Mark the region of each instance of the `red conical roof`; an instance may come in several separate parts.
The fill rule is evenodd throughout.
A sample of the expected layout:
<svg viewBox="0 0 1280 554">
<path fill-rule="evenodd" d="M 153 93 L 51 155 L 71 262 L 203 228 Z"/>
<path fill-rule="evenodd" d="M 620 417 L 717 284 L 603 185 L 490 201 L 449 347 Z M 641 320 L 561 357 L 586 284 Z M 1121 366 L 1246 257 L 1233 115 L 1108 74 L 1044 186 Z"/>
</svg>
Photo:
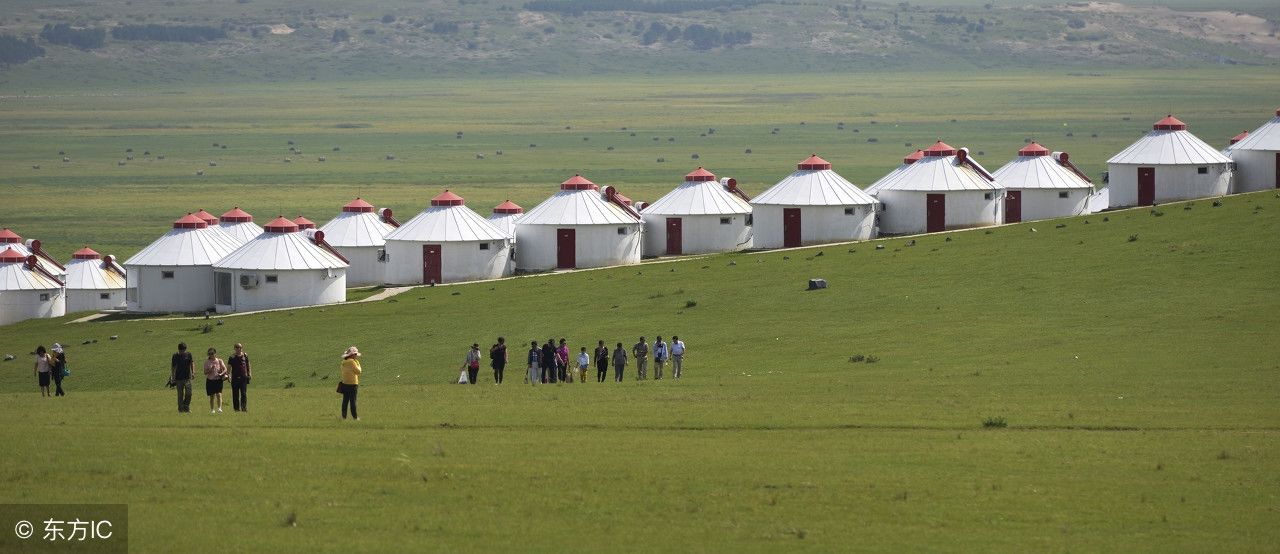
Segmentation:
<svg viewBox="0 0 1280 554">
<path fill-rule="evenodd" d="M 597 190 L 598 186 L 594 183 L 578 174 L 575 174 L 575 176 L 561 183 L 561 190 Z"/>
<path fill-rule="evenodd" d="M 73 259 L 100 259 L 100 254 L 87 246 L 77 251 L 73 255 Z"/>
<path fill-rule="evenodd" d="M 1018 151 L 1018 156 L 1046 156 L 1050 154 L 1049 150 L 1036 142 L 1032 142 Z"/>
<path fill-rule="evenodd" d="M 342 208 L 342 212 L 355 213 L 369 213 L 375 211 L 375 207 L 371 204 L 358 197 L 346 204 Z"/>
<path fill-rule="evenodd" d="M 1174 117 L 1170 114 L 1153 125 L 1153 130 L 1186 130 L 1187 126 L 1185 123 Z"/>
<path fill-rule="evenodd" d="M 493 213 L 502 214 L 515 214 L 524 212 L 523 208 L 508 199 L 493 209 Z"/>
<path fill-rule="evenodd" d="M 174 221 L 173 226 L 174 229 L 200 229 L 207 228 L 209 223 L 193 214 L 189 213 L 188 214 Z"/>
<path fill-rule="evenodd" d="M 26 260 L 26 256 L 11 247 L 7 247 L 3 252 L 0 252 L 0 263 L 9 263 L 22 262 Z"/>
<path fill-rule="evenodd" d="M 923 151 L 924 156 L 935 157 L 954 156 L 957 152 L 955 148 L 939 140 L 936 143 Z"/>
<path fill-rule="evenodd" d="M 715 175 L 702 167 L 699 167 L 685 176 L 685 181 L 701 182 L 708 181 L 715 181 Z"/>
<path fill-rule="evenodd" d="M 300 215 L 295 218 L 291 221 L 300 229 L 314 229 L 317 227 L 315 223 L 306 218 Z"/>
<path fill-rule="evenodd" d="M 464 199 L 457 195 L 446 189 L 444 192 L 438 195 L 431 200 L 431 206 L 460 206 L 464 205 Z"/>
<path fill-rule="evenodd" d="M 1242 140 L 1248 137 L 1249 133 L 1248 131 L 1242 131 L 1241 133 L 1235 136 L 1230 140 L 1229 144 L 1233 145 Z"/>
<path fill-rule="evenodd" d="M 205 221 L 209 225 L 215 225 L 219 223 L 219 219 L 215 216 L 202 209 L 193 215 Z"/>
<path fill-rule="evenodd" d="M 831 170 L 831 165 L 830 163 L 814 154 L 797 164 L 797 168 L 801 170 Z"/>
<path fill-rule="evenodd" d="M 288 219 L 283 216 L 279 216 L 264 226 L 264 231 L 270 233 L 288 233 L 300 231 L 300 225 L 295 222 Z"/>
<path fill-rule="evenodd" d="M 21 242 L 21 236 L 20 236 L 8 228 L 3 228 L 0 232 L 0 243 L 17 243 Z"/>
<path fill-rule="evenodd" d="M 228 223 L 235 223 L 252 222 L 254 217 L 250 214 L 242 210 L 237 206 L 223 214 L 221 217 L 222 221 Z"/>
<path fill-rule="evenodd" d="M 917 149 L 915 152 L 903 158 L 903 163 L 907 165 L 913 164 L 923 158 L 924 154 L 923 150 Z"/>
</svg>

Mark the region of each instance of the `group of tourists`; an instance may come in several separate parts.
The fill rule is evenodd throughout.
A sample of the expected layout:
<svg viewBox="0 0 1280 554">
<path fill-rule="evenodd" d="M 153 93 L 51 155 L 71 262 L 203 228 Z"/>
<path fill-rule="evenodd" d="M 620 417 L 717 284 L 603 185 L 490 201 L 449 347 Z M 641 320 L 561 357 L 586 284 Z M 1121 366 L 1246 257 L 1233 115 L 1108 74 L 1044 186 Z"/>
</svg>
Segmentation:
<svg viewBox="0 0 1280 554">
<path fill-rule="evenodd" d="M 681 378 L 686 346 L 677 336 L 672 336 L 669 344 L 659 335 L 651 346 L 643 335 L 628 351 L 620 341 L 612 351 L 603 340 L 599 340 L 593 352 L 589 354 L 584 345 L 573 359 L 565 338 L 551 339 L 540 345 L 537 340 L 530 341 L 524 384 L 554 384 L 560 382 L 586 382 L 591 368 L 596 367 L 596 382 L 605 382 L 612 364 L 615 382 L 622 382 L 625 370 L 631 358 L 635 359 L 637 380 L 648 380 L 649 359 L 652 355 L 654 369 L 653 378 L 660 381 L 669 363 L 671 376 L 677 379 Z M 495 385 L 503 383 L 509 358 L 505 337 L 498 337 L 497 342 L 489 348 L 489 357 Z M 464 359 L 458 382 L 462 384 L 477 384 L 482 356 L 480 347 L 477 342 L 471 346 Z"/>
<path fill-rule="evenodd" d="M 247 412 L 247 389 L 252 377 L 252 370 L 249 358 L 241 343 L 235 343 L 233 354 L 224 361 L 218 356 L 216 348 L 210 347 L 207 351 L 207 357 L 202 366 L 205 379 L 205 391 L 209 398 L 210 414 L 223 414 L 223 394 L 225 382 L 230 381 L 231 385 L 234 411 Z M 176 389 L 178 409 L 180 413 L 190 412 L 193 379 L 195 375 L 195 362 L 185 343 L 179 343 L 178 350 L 171 358 L 171 369 L 167 386 Z"/>
</svg>

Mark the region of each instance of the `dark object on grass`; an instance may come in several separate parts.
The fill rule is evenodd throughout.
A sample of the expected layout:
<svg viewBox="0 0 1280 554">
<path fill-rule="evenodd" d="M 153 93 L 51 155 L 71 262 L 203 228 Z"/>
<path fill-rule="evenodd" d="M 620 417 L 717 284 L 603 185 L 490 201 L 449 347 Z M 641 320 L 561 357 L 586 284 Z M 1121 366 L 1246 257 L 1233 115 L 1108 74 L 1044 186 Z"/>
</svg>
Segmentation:
<svg viewBox="0 0 1280 554">
<path fill-rule="evenodd" d="M 808 280 L 808 290 L 813 290 L 824 289 L 828 288 L 828 284 L 826 280 L 821 278 L 817 278 Z"/>
<path fill-rule="evenodd" d="M 982 424 L 984 428 L 1007 428 L 1007 422 L 1004 417 L 987 417 Z"/>
<path fill-rule="evenodd" d="M 119 336 L 117 335 L 111 335 L 109 338 L 109 340 L 118 340 Z"/>
<path fill-rule="evenodd" d="M 1222 202 L 1220 200 L 1216 200 L 1212 203 L 1212 207 L 1218 207 L 1222 206 Z"/>
<path fill-rule="evenodd" d="M 947 238 L 946 236 L 945 242 L 950 242 L 952 241 L 952 237 L 948 236 Z"/>
<path fill-rule="evenodd" d="M 17 358 L 12 354 L 8 354 L 4 356 L 4 361 L 11 361 Z"/>
<path fill-rule="evenodd" d="M 1139 237 L 1137 234 L 1129 235 L 1128 242 L 1135 242 L 1137 241 Z"/>
<path fill-rule="evenodd" d="M 876 250 L 884 250 L 885 248 L 886 247 L 882 244 L 877 244 L 875 247 Z"/>
<path fill-rule="evenodd" d="M 1066 224 L 1057 224 L 1054 228 L 1061 229 L 1066 227 Z"/>
</svg>

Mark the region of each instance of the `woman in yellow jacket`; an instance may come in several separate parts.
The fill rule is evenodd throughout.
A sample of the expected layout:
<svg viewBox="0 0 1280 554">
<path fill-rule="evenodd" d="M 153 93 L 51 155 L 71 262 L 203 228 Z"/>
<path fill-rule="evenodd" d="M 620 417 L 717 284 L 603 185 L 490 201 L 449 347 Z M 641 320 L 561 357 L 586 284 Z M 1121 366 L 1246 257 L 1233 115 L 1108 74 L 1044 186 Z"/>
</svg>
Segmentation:
<svg viewBox="0 0 1280 554">
<path fill-rule="evenodd" d="M 344 353 L 341 364 L 341 382 L 338 387 L 338 392 L 342 394 L 342 418 L 346 420 L 349 405 L 351 415 L 354 420 L 359 421 L 357 410 L 357 396 L 360 376 L 362 372 L 360 361 L 360 353 L 355 346 L 351 346 Z"/>
</svg>

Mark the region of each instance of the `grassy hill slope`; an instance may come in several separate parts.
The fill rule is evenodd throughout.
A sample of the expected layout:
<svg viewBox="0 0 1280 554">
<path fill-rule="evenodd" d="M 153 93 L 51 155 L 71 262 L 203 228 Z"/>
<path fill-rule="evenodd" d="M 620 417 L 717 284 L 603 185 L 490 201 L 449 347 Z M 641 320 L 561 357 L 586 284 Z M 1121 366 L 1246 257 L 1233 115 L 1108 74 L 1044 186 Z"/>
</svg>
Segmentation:
<svg viewBox="0 0 1280 554">
<path fill-rule="evenodd" d="M 912 247 L 904 239 L 761 254 L 740 254 L 496 282 L 418 289 L 390 301 L 229 318 L 202 334 L 203 321 L 27 322 L 4 330 L 0 351 L 20 354 L 58 339 L 68 345 L 74 372 L 66 399 L 39 399 L 25 357 L 0 365 L 4 501 L 122 501 L 130 503 L 134 548 L 156 550 L 193 536 L 223 536 L 192 548 L 332 549 L 356 532 L 363 548 L 576 550 L 710 547 L 735 550 L 830 549 L 1138 550 L 1265 549 L 1276 540 L 1277 440 L 1280 344 L 1273 339 L 1280 299 L 1270 238 L 1280 231 L 1280 197 L 1268 192 L 1209 201 L 918 238 Z M 691 345 L 685 380 L 523 387 L 517 374 L 504 386 L 450 386 L 467 345 L 502 335 L 514 342 L 565 336 L 573 346 L 677 333 Z M 251 413 L 173 415 L 171 392 L 161 387 L 169 352 L 179 340 L 199 349 L 244 341 L 256 361 Z M 351 343 L 366 351 L 360 426 L 337 421 L 336 355 Z M 809 277 L 826 277 L 832 288 L 806 293 Z M 1006 418 L 1008 429 L 982 429 L 984 418 Z M 876 356 L 876 363 L 849 361 L 856 354 Z M 199 514 L 178 525 L 174 514 Z"/>
</svg>

